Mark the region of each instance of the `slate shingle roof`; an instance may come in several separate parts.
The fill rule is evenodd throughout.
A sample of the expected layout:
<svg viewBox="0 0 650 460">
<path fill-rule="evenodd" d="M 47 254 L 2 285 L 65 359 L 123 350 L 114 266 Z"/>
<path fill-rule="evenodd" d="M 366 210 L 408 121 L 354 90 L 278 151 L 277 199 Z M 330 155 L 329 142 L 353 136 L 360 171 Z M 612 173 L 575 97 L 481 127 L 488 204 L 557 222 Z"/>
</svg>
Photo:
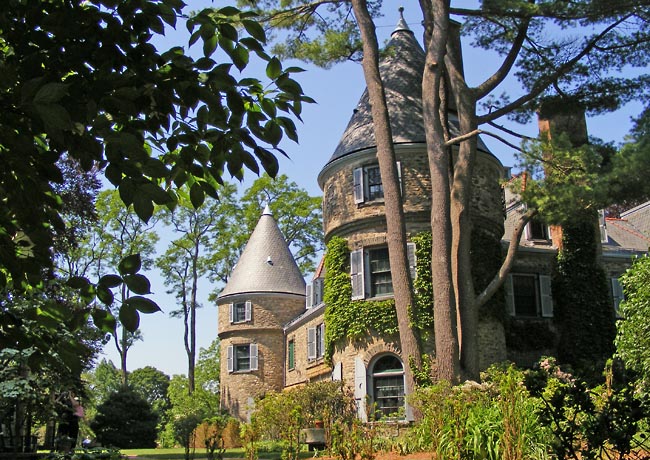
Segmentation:
<svg viewBox="0 0 650 460">
<path fill-rule="evenodd" d="M 422 80 L 425 58 L 424 51 L 402 18 L 393 32 L 386 55 L 380 62 L 380 72 L 384 85 L 394 143 L 425 143 L 425 137 L 422 110 Z M 349 154 L 376 146 L 369 99 L 367 88 L 360 99 L 345 131 L 328 164 Z M 489 149 L 479 138 L 478 149 L 489 153 Z M 452 119 L 451 136 L 457 136 L 459 132 Z M 450 112 L 450 120 L 455 115 Z"/>
<path fill-rule="evenodd" d="M 219 295 L 219 299 L 233 295 L 251 293 L 283 293 L 305 295 L 305 282 L 288 247 L 286 242 L 267 205 L 226 285 Z"/>
</svg>

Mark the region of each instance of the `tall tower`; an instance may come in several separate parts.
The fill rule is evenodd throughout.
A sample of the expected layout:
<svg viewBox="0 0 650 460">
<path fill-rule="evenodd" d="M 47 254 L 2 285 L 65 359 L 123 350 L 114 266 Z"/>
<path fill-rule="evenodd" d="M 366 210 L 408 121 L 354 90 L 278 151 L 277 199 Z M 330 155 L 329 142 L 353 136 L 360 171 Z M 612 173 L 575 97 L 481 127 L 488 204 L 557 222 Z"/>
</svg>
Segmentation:
<svg viewBox="0 0 650 460">
<path fill-rule="evenodd" d="M 283 326 L 305 310 L 305 282 L 278 226 L 267 205 L 225 287 L 218 297 L 218 333 L 221 343 L 221 406 L 236 417 L 246 420 L 255 397 L 271 390 L 280 391 L 284 385 L 284 362 L 285 344 Z"/>
</svg>

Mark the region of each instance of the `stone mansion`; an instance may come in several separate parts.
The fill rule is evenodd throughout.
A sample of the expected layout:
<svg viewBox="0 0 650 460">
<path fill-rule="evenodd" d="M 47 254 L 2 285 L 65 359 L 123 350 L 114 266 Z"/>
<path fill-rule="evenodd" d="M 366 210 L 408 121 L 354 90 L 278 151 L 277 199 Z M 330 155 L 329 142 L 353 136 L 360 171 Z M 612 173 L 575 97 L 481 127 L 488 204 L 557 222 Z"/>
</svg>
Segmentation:
<svg viewBox="0 0 650 460">
<path fill-rule="evenodd" d="M 218 297 L 218 330 L 221 346 L 221 405 L 235 416 L 247 420 L 255 397 L 269 391 L 277 391 L 317 380 L 341 380 L 353 389 L 361 419 L 366 418 L 364 401 L 369 400 L 381 413 L 390 414 L 405 406 L 403 369 L 404 365 L 398 340 L 370 330 L 362 340 L 343 340 L 336 344 L 330 364 L 325 362 L 325 305 L 323 301 L 323 285 L 326 274 L 322 264 L 310 282 L 306 284 L 268 207 L 264 211 L 225 287 Z M 320 172 L 318 182 L 323 192 L 323 222 L 326 242 L 335 237 L 345 238 L 350 254 L 350 278 L 352 285 L 352 300 L 378 300 L 391 298 L 392 288 L 386 236 L 382 188 L 367 90 L 362 96 L 337 147 Z M 422 117 L 421 82 L 425 54 L 408 26 L 401 20 L 393 32 L 389 45 L 393 50 L 382 59 L 380 69 L 385 86 L 401 185 L 407 232 L 411 236 L 429 230 L 431 196 L 428 163 Z M 508 320 L 539 323 L 553 329 L 553 295 L 550 285 L 550 275 L 558 244 L 547 226 L 532 221 L 526 229 L 515 264 L 506 283 L 504 304 Z M 500 246 L 510 234 L 521 206 L 514 197 L 504 196 L 500 182 L 510 173 L 479 138 L 472 201 L 472 225 L 481 237 Z M 624 213 L 620 219 L 601 219 L 602 262 L 611 281 L 613 309 L 623 296 L 616 278 L 628 267 L 633 256 L 647 251 L 650 240 L 650 207 L 650 202 Z M 522 365 L 531 365 L 543 354 L 553 354 L 555 344 L 550 342 L 541 347 L 513 347 L 507 336 L 503 321 L 482 318 L 478 331 L 481 369 L 495 362 L 510 360 Z M 413 263 L 414 246 L 411 241 L 408 248 Z"/>
</svg>

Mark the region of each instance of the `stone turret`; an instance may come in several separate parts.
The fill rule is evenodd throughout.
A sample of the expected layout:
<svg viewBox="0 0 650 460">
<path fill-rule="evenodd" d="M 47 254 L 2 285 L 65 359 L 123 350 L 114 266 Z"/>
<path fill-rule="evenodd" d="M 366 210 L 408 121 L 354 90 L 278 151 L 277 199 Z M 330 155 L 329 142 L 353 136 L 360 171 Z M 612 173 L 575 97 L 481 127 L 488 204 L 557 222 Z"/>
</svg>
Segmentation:
<svg viewBox="0 0 650 460">
<path fill-rule="evenodd" d="M 305 282 L 276 222 L 267 205 L 226 285 L 218 297 L 218 332 L 221 343 L 221 405 L 233 415 L 245 420 L 255 397 L 269 390 L 280 391 L 284 385 L 284 339 L 283 326 L 305 310 Z"/>
</svg>

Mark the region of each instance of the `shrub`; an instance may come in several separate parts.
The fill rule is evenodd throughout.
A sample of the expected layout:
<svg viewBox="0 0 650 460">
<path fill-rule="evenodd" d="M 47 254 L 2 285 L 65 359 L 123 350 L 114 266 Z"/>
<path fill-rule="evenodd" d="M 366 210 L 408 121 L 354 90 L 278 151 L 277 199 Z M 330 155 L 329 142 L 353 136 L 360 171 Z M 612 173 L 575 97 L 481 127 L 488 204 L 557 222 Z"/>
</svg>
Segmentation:
<svg viewBox="0 0 650 460">
<path fill-rule="evenodd" d="M 96 435 L 98 442 L 105 446 L 114 446 L 120 448 L 150 448 L 156 446 L 156 429 L 158 418 L 147 401 L 130 389 L 122 389 L 109 395 L 105 402 L 97 407 L 97 414 L 90 425 Z"/>
</svg>

